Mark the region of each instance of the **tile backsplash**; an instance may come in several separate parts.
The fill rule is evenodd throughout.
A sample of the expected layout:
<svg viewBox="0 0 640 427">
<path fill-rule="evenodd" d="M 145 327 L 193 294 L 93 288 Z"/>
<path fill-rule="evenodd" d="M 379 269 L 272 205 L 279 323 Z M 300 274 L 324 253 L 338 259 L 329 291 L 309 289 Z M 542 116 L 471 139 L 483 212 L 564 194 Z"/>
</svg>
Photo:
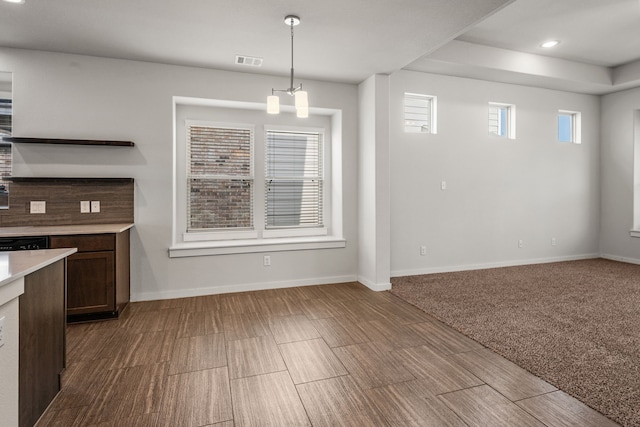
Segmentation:
<svg viewBox="0 0 640 427">
<path fill-rule="evenodd" d="M 23 226 L 58 225 L 74 225 L 120 223 L 134 223 L 134 181 L 130 178 L 16 178 L 9 186 L 9 208 L 0 210 L 0 227 Z M 81 213 L 81 201 L 100 201 L 100 207 L 99 212 L 87 213 Z M 31 213 L 31 201 L 45 202 L 45 213 Z"/>
</svg>

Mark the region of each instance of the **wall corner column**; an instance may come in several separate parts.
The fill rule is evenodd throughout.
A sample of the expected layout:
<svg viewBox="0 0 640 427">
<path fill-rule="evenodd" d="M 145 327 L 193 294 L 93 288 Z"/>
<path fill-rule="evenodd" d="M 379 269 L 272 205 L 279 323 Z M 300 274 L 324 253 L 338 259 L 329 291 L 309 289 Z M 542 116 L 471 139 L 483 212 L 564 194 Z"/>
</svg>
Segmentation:
<svg viewBox="0 0 640 427">
<path fill-rule="evenodd" d="M 389 75 L 376 74 L 366 79 L 358 86 L 359 106 L 358 176 L 358 280 L 373 290 L 390 290 L 390 218 L 389 107 L 390 79 Z"/>
</svg>

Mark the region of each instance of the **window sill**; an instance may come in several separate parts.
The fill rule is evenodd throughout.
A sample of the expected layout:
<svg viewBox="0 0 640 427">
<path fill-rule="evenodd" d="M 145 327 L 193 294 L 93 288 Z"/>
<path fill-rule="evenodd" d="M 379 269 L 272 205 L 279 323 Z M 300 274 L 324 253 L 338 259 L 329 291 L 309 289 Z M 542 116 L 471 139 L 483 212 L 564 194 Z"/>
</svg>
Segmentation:
<svg viewBox="0 0 640 427">
<path fill-rule="evenodd" d="M 169 248 L 169 258 L 238 254 L 269 252 L 304 250 L 325 249 L 342 248 L 346 247 L 346 239 L 333 236 L 312 236 L 314 237 L 278 238 L 255 240 L 212 241 L 200 242 L 192 242 L 176 244 Z"/>
<path fill-rule="evenodd" d="M 640 239 L 640 230 L 630 230 L 630 236 L 633 237 L 639 237 Z"/>
</svg>

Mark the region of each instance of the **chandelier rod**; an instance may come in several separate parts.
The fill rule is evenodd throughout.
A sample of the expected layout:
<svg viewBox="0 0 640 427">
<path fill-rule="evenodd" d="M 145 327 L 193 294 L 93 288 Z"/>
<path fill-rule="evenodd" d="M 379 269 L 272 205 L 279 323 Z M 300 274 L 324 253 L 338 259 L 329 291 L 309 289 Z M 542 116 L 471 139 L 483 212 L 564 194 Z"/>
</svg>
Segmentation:
<svg viewBox="0 0 640 427">
<path fill-rule="evenodd" d="M 293 94 L 294 90 L 294 20 L 292 19 L 290 20 L 291 36 L 291 67 L 290 86 L 290 90 Z"/>
</svg>

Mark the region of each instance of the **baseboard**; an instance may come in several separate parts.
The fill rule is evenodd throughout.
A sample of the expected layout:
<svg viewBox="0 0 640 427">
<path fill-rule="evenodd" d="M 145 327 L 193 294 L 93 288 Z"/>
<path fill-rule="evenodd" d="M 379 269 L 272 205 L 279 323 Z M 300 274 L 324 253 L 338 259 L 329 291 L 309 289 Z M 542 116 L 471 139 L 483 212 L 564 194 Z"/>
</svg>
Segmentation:
<svg viewBox="0 0 640 427">
<path fill-rule="evenodd" d="M 640 259 L 637 259 L 624 257 L 608 254 L 600 254 L 600 257 L 606 259 L 610 260 L 623 262 L 627 263 L 640 265 Z"/>
<path fill-rule="evenodd" d="M 179 289 L 167 291 L 143 292 L 133 292 L 131 295 L 131 301 L 136 302 L 190 297 L 219 294 L 262 290 L 303 286 L 307 286 L 338 283 L 345 283 L 358 281 L 357 276 L 352 275 L 346 276 L 339 276 L 315 278 L 287 281 L 265 282 L 201 288 Z"/>
<path fill-rule="evenodd" d="M 363 277 L 358 276 L 358 282 L 364 285 L 370 289 L 374 291 L 383 291 L 390 290 L 391 288 L 391 283 L 375 283 Z"/>
<path fill-rule="evenodd" d="M 431 267 L 418 269 L 400 270 L 391 271 L 391 277 L 413 276 L 416 275 L 453 272 L 462 271 L 477 270 L 493 268 L 508 267 L 525 265 L 551 263 L 556 262 L 571 261 L 598 258 L 602 256 L 597 253 L 592 254 L 586 254 L 570 256 L 544 258 L 523 260 L 506 261 L 490 263 L 459 265 L 436 267 Z"/>
</svg>

